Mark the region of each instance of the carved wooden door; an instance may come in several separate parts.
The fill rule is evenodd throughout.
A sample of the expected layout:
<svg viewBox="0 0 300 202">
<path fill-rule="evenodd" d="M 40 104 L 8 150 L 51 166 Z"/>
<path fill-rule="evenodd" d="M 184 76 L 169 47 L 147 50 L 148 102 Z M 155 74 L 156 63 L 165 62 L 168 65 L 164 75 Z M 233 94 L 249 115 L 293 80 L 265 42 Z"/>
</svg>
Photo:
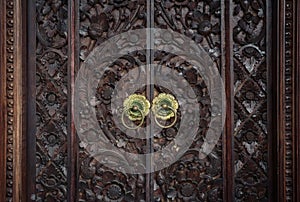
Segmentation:
<svg viewBox="0 0 300 202">
<path fill-rule="evenodd" d="M 13 14 L 14 9 L 26 16 L 22 27 L 28 31 L 22 38 L 27 48 L 22 48 L 23 57 L 23 93 L 27 101 L 20 101 L 24 114 L 22 118 L 24 126 L 18 137 L 7 131 L 6 141 L 12 141 L 17 137 L 21 140 L 26 151 L 20 164 L 25 174 L 21 175 L 22 185 L 14 185 L 17 171 L 11 171 L 18 160 L 0 159 L 6 166 L 6 195 L 2 198 L 32 201 L 143 201 L 147 202 L 190 201 L 275 201 L 279 200 L 296 201 L 298 179 L 295 174 L 298 167 L 295 160 L 298 155 L 297 119 L 297 93 L 298 85 L 293 79 L 300 73 L 291 67 L 297 67 L 294 30 L 297 26 L 295 11 L 298 5 L 295 1 L 247 0 L 243 1 L 197 0 L 41 0 L 23 2 L 24 12 L 13 6 L 15 1 L 9 0 L 5 5 L 7 21 Z M 10 155 L 12 143 L 2 144 L 6 155 Z M 14 29 L 13 18 L 10 25 L 3 26 L 7 32 Z M 6 129 L 14 124 L 8 112 Z M 277 13 L 281 21 L 284 25 L 276 24 Z M 282 13 L 276 8 L 285 8 L 285 19 Z M 5 66 L 13 65 L 14 61 L 7 60 Z M 10 68 L 3 75 L 10 75 Z M 10 103 L 9 97 L 2 103 Z"/>
</svg>

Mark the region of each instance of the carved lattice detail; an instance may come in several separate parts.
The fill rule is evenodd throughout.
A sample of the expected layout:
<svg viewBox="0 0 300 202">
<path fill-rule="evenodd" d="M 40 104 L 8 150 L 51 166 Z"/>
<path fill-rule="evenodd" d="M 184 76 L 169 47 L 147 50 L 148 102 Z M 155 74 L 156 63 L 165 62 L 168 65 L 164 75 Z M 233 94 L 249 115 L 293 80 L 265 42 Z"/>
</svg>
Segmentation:
<svg viewBox="0 0 300 202">
<path fill-rule="evenodd" d="M 237 201 L 267 200 L 268 196 L 267 188 L 268 186 L 268 150 L 267 117 L 267 79 L 266 56 L 266 44 L 265 40 L 266 32 L 266 10 L 265 2 L 253 0 L 249 1 L 240 1 L 234 1 L 233 21 L 234 23 L 233 33 L 234 71 L 234 116 L 235 120 L 234 137 L 235 165 L 235 197 Z"/>
<path fill-rule="evenodd" d="M 37 160 L 36 167 L 36 201 L 43 201 L 47 200 L 60 201 L 65 201 L 67 196 L 67 117 L 67 56 L 67 17 L 68 6 L 67 1 L 62 0 L 56 1 L 40 0 L 36 2 L 37 17 L 36 15 L 37 24 L 36 73 L 36 110 L 37 122 L 36 145 L 36 156 Z"/>
</svg>

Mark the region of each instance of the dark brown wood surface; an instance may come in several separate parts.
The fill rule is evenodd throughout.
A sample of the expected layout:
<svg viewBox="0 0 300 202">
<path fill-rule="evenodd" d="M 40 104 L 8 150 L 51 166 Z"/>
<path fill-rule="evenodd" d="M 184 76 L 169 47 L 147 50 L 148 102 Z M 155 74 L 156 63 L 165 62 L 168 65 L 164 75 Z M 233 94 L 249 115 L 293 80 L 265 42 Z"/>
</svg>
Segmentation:
<svg viewBox="0 0 300 202">
<path fill-rule="evenodd" d="M 170 174 L 165 170 L 153 174 L 136 176 L 132 175 L 122 176 L 122 174 L 103 167 L 93 159 L 79 146 L 73 120 L 74 84 L 78 68 L 92 48 L 106 39 L 107 33 L 118 33 L 122 32 L 101 14 L 102 8 L 112 9 L 109 19 L 124 21 L 116 18 L 116 11 L 134 12 L 137 7 L 144 11 L 145 18 L 138 16 L 136 28 L 143 27 L 167 27 L 183 33 L 188 29 L 189 24 L 179 28 L 181 15 L 171 15 L 182 10 L 196 11 L 195 5 L 177 0 L 165 5 L 163 1 L 151 1 L 153 4 L 147 8 L 148 2 L 138 1 L 134 5 L 127 1 L 112 1 L 104 6 L 94 1 L 87 2 L 83 0 L 59 1 L 38 0 L 34 1 L 9 0 L 0 2 L 0 45 L 1 80 L 0 147 L 0 201 L 66 201 L 95 201 L 96 195 L 105 197 L 108 192 L 112 198 L 121 197 L 120 193 L 113 192 L 120 188 L 126 190 L 128 200 L 165 201 L 200 200 L 209 201 L 214 199 L 207 197 L 211 194 L 219 201 L 266 201 L 300 201 L 300 156 L 300 108 L 300 80 L 300 4 L 297 0 L 259 1 L 200 1 L 207 5 L 207 10 L 220 8 L 221 17 L 220 22 L 221 32 L 212 33 L 214 39 L 206 44 L 207 33 L 203 32 L 196 36 L 204 47 L 213 44 L 220 49 L 222 54 L 216 62 L 225 81 L 227 102 L 226 124 L 219 151 L 221 167 L 220 175 L 216 175 L 216 184 L 211 184 L 201 191 L 207 198 L 189 193 L 188 189 L 195 185 L 187 179 L 180 181 L 173 175 L 177 172 L 176 163 L 169 168 Z M 258 125 L 268 128 L 265 132 L 261 131 L 258 141 L 246 142 L 242 137 L 234 136 L 237 120 L 242 120 L 247 111 L 237 109 L 247 102 L 259 103 L 251 114 L 259 118 L 247 117 L 240 134 L 260 132 Z M 236 49 L 248 44 L 254 45 L 264 52 L 260 55 L 255 52 L 242 52 L 242 57 L 250 63 L 254 60 L 260 63 L 257 75 L 247 74 L 240 64 Z M 99 170 L 112 176 L 111 180 L 117 184 L 107 183 L 100 194 L 95 185 L 103 175 L 94 171 Z M 242 80 L 245 75 L 249 77 L 251 85 L 247 87 L 240 86 L 241 97 L 235 93 L 234 86 L 237 81 Z M 259 144 L 256 157 L 248 155 L 244 145 L 255 142 Z M 121 59 L 114 68 L 134 60 L 144 54 L 147 59 L 147 53 L 134 53 L 125 59 Z M 140 93 L 146 90 L 150 98 L 157 92 L 165 92 L 165 88 L 140 89 Z M 265 100 L 255 97 L 260 90 L 261 80 L 268 86 L 266 91 L 259 94 L 266 96 Z M 150 143 L 136 141 L 132 144 L 137 148 L 144 143 L 149 149 L 156 145 L 155 141 Z M 187 174 L 191 171 L 184 164 L 190 162 L 190 155 L 180 160 Z M 169 181 L 152 191 L 162 175 Z M 243 170 L 235 175 L 235 168 L 240 160 L 243 164 Z M 244 42 L 238 40 L 237 33 L 249 35 Z M 134 181 L 139 187 L 134 189 L 128 185 L 128 181 Z M 99 92 L 108 92 L 104 82 L 99 88 Z M 169 142 L 168 138 L 163 132 L 160 141 Z M 262 36 L 252 39 L 263 26 Z M 99 35 L 99 25 L 108 28 Z M 205 173 L 208 177 L 215 174 L 208 169 Z M 211 23 L 212 16 L 208 15 L 204 19 Z M 261 71 L 267 71 L 266 77 L 261 78 Z M 150 54 L 150 61 L 155 62 L 156 58 Z M 100 12 L 93 17 L 95 8 Z M 147 14 L 154 18 L 147 21 Z M 161 53 L 158 59 L 167 56 Z M 253 125 L 246 122 L 252 119 Z M 103 93 L 103 100 L 108 100 Z M 165 143 L 156 146 L 163 147 Z"/>
<path fill-rule="evenodd" d="M 227 50 L 227 46 L 232 47 L 232 25 L 231 23 L 232 5 L 230 1 L 225 1 L 224 6 L 224 13 L 225 17 L 223 23 L 222 29 L 227 29 L 222 45 L 222 50 L 225 50 L 225 53 L 223 55 L 222 61 L 225 65 L 225 68 L 221 71 L 225 72 L 224 78 L 225 81 L 226 99 L 227 104 L 226 109 L 226 119 L 224 131 L 223 136 L 223 143 L 224 147 L 223 152 L 223 182 L 224 186 L 223 199 L 225 201 L 232 201 L 234 197 L 234 169 L 233 146 L 233 136 L 232 138 L 233 130 L 233 113 L 234 109 L 233 92 L 233 60 L 232 56 L 233 54 L 232 49 Z"/>
<path fill-rule="evenodd" d="M 25 179 L 23 179 L 25 188 L 24 189 L 26 195 L 22 197 L 27 201 L 31 201 L 32 197 L 35 193 L 35 189 L 36 161 L 36 157 L 31 154 L 36 153 L 36 147 L 32 145 L 36 145 L 36 140 L 35 136 L 36 132 L 36 102 L 35 104 L 36 95 L 35 97 L 36 91 L 36 52 L 31 50 L 35 50 L 36 46 L 36 24 L 29 22 L 34 22 L 36 18 L 36 11 L 34 6 L 36 1 L 29 1 L 27 4 L 27 19 L 26 24 L 27 28 L 26 33 L 27 33 L 26 48 L 26 52 L 23 54 L 27 56 L 26 65 L 26 78 L 24 78 L 26 84 L 26 95 L 25 93 L 26 101 L 26 107 L 24 111 L 26 114 L 26 126 L 24 127 L 26 130 L 25 136 L 26 140 L 26 144 L 23 146 L 26 150 L 26 157 L 23 162 L 23 168 L 26 173 Z M 32 163 L 26 163 L 30 161 Z"/>
</svg>

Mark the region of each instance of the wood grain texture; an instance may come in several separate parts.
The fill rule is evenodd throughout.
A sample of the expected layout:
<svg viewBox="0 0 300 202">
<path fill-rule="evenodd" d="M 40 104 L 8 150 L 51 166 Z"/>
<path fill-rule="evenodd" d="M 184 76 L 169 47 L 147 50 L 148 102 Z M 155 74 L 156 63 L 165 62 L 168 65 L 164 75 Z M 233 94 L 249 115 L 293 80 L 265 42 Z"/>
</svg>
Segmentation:
<svg viewBox="0 0 300 202">
<path fill-rule="evenodd" d="M 222 161 L 223 169 L 223 187 L 224 185 L 223 200 L 226 201 L 233 201 L 234 195 L 234 173 L 233 150 L 233 135 L 234 107 L 233 109 L 234 103 L 233 96 L 234 92 L 233 87 L 233 59 L 232 57 L 233 53 L 232 46 L 233 42 L 232 31 L 232 25 L 231 21 L 233 13 L 232 12 L 232 1 L 225 1 L 223 7 L 222 5 L 224 16 L 222 23 L 222 30 L 226 30 L 223 36 L 222 41 L 222 51 L 224 52 L 222 55 L 222 73 L 224 76 L 226 95 L 226 120 L 225 124 L 226 126 L 223 133 L 223 163 Z M 231 47 L 228 50 L 227 47 Z"/>
<path fill-rule="evenodd" d="M 67 115 L 68 127 L 67 126 L 68 134 L 67 142 L 68 148 L 68 166 L 67 174 L 68 184 L 67 188 L 68 192 L 67 197 L 68 201 L 77 201 L 78 177 L 78 155 L 77 157 L 78 149 L 78 143 L 76 131 L 74 123 L 74 87 L 75 83 L 76 73 L 79 67 L 79 51 L 78 47 L 79 35 L 78 31 L 79 21 L 79 0 L 71 0 L 68 6 L 68 31 L 69 35 L 68 46 L 69 53 L 68 68 L 68 113 Z"/>
<path fill-rule="evenodd" d="M 34 200 L 34 196 L 36 188 L 35 178 L 36 172 L 36 147 L 32 145 L 36 145 L 36 137 L 35 139 L 36 131 L 36 101 L 35 103 L 36 97 L 36 50 L 36 23 L 29 23 L 31 22 L 35 22 L 36 18 L 36 11 L 35 6 L 36 0 L 32 1 L 29 1 L 27 5 L 27 14 L 26 12 L 27 20 L 26 26 L 27 30 L 26 51 L 26 60 L 24 60 L 24 64 L 26 67 L 25 83 L 26 81 L 24 92 L 26 95 L 26 111 L 25 109 L 26 117 L 25 135 L 26 147 L 26 157 L 24 160 L 26 163 L 23 168 L 26 172 L 26 177 L 25 181 L 26 188 L 23 190 L 26 192 L 26 196 L 23 197 L 26 198 L 26 201 L 30 201 Z"/>
</svg>

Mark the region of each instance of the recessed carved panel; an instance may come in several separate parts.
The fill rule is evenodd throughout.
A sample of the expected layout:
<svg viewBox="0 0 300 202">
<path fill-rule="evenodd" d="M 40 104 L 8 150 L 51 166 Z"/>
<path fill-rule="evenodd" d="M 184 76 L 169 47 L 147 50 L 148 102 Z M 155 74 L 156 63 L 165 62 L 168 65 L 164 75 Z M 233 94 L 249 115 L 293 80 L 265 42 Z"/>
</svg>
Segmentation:
<svg viewBox="0 0 300 202">
<path fill-rule="evenodd" d="M 80 0 L 80 59 L 82 64 L 91 51 L 105 41 L 114 36 L 127 31 L 146 27 L 147 18 L 146 7 L 147 9 L 146 1 L 135 0 L 133 1 L 123 1 L 111 0 L 99 2 L 97 1 L 90 1 Z M 146 183 L 145 175 L 136 175 L 119 172 L 107 167 L 91 157 L 83 147 L 82 143 L 80 143 L 79 156 L 79 201 L 145 201 Z M 117 82 L 120 82 L 121 78 L 131 70 L 141 65 L 146 65 L 146 51 L 138 51 L 121 57 L 117 60 L 112 62 L 98 82 L 96 94 L 92 102 L 97 114 L 97 119 L 98 123 L 113 146 L 127 152 L 143 154 L 141 153 L 147 153 L 147 141 L 142 139 L 135 138 L 122 132 L 116 125 L 113 119 L 113 110 L 111 106 L 111 101 Z M 129 88 L 132 82 L 136 79 L 140 79 L 138 73 L 130 82 L 126 82 L 122 85 L 124 89 Z M 135 93 L 146 95 L 146 87 L 141 86 Z M 88 137 L 90 141 L 97 141 L 98 136 L 96 135 Z M 128 132 L 133 132 L 138 134 L 139 130 L 128 130 Z M 145 128 L 146 122 L 140 127 Z M 122 114 L 121 110 L 118 114 Z"/>
<path fill-rule="evenodd" d="M 154 201 L 222 201 L 223 188 L 222 177 L 222 141 L 221 137 L 211 153 L 204 159 L 199 159 L 199 150 L 205 140 L 205 136 L 211 120 L 211 102 L 209 93 L 203 78 L 191 64 L 178 56 L 164 52 L 156 51 L 154 55 L 154 63 L 162 66 L 161 68 L 171 68 L 175 73 L 184 77 L 192 88 L 196 95 L 199 105 L 200 115 L 199 128 L 193 142 L 187 151 L 177 162 L 164 169 L 153 174 L 154 180 Z M 171 29 L 188 37 L 204 48 L 213 61 L 215 66 L 219 69 L 221 64 L 220 53 L 221 55 L 221 5 L 219 1 L 178 1 L 155 1 L 154 22 L 156 28 Z M 190 135 L 190 127 L 180 125 L 180 117 L 178 123 L 169 129 L 164 129 L 154 137 L 154 151 L 165 148 L 176 136 L 178 132 L 178 127 L 186 127 L 186 136 Z M 154 89 L 157 94 L 165 92 L 172 93 L 167 89 L 158 86 Z M 181 89 L 180 82 L 177 81 L 173 84 L 176 89 L 182 90 L 182 95 L 186 89 Z M 153 70 L 156 74 L 160 74 L 160 68 Z M 178 118 L 182 115 L 179 107 L 178 114 Z M 172 156 L 173 151 L 169 151 L 167 155 Z M 184 142 L 184 140 L 178 140 L 178 142 Z"/>
<path fill-rule="evenodd" d="M 250 0 L 248 1 L 234 1 L 233 18 L 234 27 L 233 32 L 234 76 L 234 119 L 235 126 L 234 131 L 235 177 L 235 197 L 236 201 L 263 201 L 268 199 L 268 151 L 268 144 L 267 121 L 267 90 L 268 86 L 267 81 L 266 52 L 266 1 Z"/>
<path fill-rule="evenodd" d="M 37 121 L 36 125 L 37 129 L 36 138 L 36 201 L 65 201 L 67 197 L 67 95 L 67 64 L 68 60 L 67 55 L 67 17 L 68 5 L 66 0 L 54 1 L 40 0 L 36 2 L 36 10 L 37 14 L 36 18 L 37 24 L 36 67 L 36 113 Z"/>
</svg>

